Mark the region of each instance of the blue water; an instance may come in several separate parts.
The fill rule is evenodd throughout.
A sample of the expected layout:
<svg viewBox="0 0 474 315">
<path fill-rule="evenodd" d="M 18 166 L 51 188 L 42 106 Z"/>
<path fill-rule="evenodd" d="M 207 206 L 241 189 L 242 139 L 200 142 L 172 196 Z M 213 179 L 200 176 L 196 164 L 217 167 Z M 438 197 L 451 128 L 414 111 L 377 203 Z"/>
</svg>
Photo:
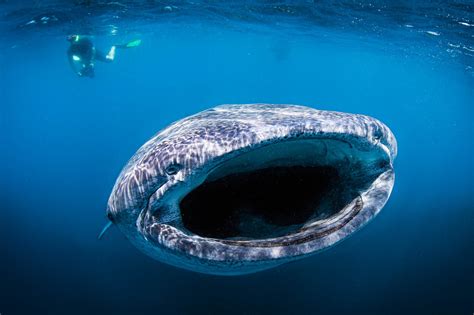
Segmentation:
<svg viewBox="0 0 474 315">
<path fill-rule="evenodd" d="M 108 2 L 92 1 L 5 1 L 0 1 L 0 314 L 23 314 L 471 314 L 474 310 L 474 171 L 473 149 L 474 81 L 474 7 L 466 1 L 445 3 L 335 2 L 233 1 L 229 4 L 177 1 Z M 378 118 L 391 128 L 398 140 L 399 154 L 395 162 L 396 182 L 391 199 L 376 219 L 349 239 L 323 253 L 261 273 L 237 277 L 220 277 L 193 273 L 162 264 L 138 252 L 117 229 L 112 229 L 101 242 L 96 237 L 105 223 L 105 208 L 109 193 L 122 167 L 138 148 L 157 131 L 173 121 L 218 104 L 255 102 L 302 104 L 316 108 L 366 114 Z M 138 48 L 118 52 L 114 64 L 97 64 L 95 79 L 78 78 L 67 63 L 65 35 L 72 33 L 94 35 L 96 45 L 105 50 L 112 44 L 140 37 L 144 43 Z"/>
</svg>

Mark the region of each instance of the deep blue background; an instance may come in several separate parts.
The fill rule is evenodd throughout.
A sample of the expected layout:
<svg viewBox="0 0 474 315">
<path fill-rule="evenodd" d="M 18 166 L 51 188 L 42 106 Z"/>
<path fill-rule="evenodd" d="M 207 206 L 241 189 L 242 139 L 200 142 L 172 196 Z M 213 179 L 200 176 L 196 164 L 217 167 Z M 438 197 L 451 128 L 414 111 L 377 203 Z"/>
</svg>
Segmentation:
<svg viewBox="0 0 474 315">
<path fill-rule="evenodd" d="M 433 59 L 387 50 L 383 40 L 367 43 L 343 34 L 326 37 L 315 37 L 275 35 L 268 32 L 231 31 L 190 24 L 186 27 L 165 29 L 143 36 L 143 45 L 135 50 L 119 51 L 116 64 L 97 64 L 96 79 L 77 78 L 69 67 L 65 55 L 67 44 L 63 37 L 43 35 L 0 53 L 0 73 L 0 314 L 86 314 L 90 313 L 169 314 L 262 314 L 266 313 L 377 314 L 471 314 L 474 310 L 473 120 L 474 80 L 456 61 Z M 377 218 L 354 236 L 331 249 L 307 259 L 257 274 L 238 277 L 217 277 L 180 270 L 152 260 L 140 253 L 114 227 L 101 242 L 95 239 L 105 222 L 105 204 L 118 173 L 139 146 L 160 129 L 177 119 L 218 104 L 254 102 L 303 104 L 317 108 L 367 114 L 380 119 L 392 129 L 398 140 L 399 155 L 395 162 L 397 178 L 391 199 Z M 97 45 L 105 49 L 112 38 L 96 37 Z"/>
</svg>

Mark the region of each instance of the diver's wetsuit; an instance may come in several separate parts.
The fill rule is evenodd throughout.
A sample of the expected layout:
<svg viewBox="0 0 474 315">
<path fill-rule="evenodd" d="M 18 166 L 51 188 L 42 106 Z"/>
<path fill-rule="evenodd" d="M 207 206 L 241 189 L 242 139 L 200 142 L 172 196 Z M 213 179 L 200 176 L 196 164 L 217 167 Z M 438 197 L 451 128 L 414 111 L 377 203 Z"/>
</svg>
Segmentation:
<svg viewBox="0 0 474 315">
<path fill-rule="evenodd" d="M 81 37 L 78 36 L 69 41 L 72 43 L 67 52 L 69 62 L 74 71 L 80 76 L 94 77 L 94 64 L 95 60 L 106 62 L 113 62 L 113 56 L 111 57 L 96 49 L 93 44 L 91 40 L 85 37 L 81 36 Z"/>
</svg>

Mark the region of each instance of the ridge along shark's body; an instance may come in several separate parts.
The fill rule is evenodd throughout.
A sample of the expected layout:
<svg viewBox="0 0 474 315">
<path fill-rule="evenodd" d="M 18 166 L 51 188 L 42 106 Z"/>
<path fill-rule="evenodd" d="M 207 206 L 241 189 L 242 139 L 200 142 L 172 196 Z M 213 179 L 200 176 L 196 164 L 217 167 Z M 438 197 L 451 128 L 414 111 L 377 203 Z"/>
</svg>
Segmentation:
<svg viewBox="0 0 474 315">
<path fill-rule="evenodd" d="M 379 212 L 388 199 L 394 183 L 393 161 L 397 151 L 395 138 L 389 129 L 379 121 L 367 116 L 320 110 L 294 105 L 249 104 L 245 105 L 224 105 L 204 111 L 176 122 L 161 131 L 141 147 L 124 168 L 116 182 L 108 202 L 107 215 L 138 249 L 156 259 L 180 267 L 199 272 L 228 275 L 245 274 L 265 269 L 315 253 L 337 243 L 364 225 Z"/>
</svg>

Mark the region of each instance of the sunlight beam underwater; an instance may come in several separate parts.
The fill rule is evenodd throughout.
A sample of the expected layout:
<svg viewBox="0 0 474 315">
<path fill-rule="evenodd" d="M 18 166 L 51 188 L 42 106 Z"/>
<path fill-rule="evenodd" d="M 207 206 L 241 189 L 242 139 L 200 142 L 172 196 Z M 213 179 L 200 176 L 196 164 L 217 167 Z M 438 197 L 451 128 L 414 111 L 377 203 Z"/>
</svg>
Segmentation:
<svg viewBox="0 0 474 315">
<path fill-rule="evenodd" d="M 199 113 L 176 122 L 161 131 L 142 146 L 123 169 L 116 182 L 108 201 L 107 216 L 137 248 L 153 258 L 178 267 L 209 274 L 236 275 L 255 272 L 308 256 L 336 244 L 363 226 L 379 212 L 389 198 L 394 182 L 393 162 L 397 152 L 396 140 L 389 128 L 376 119 L 362 115 L 319 110 L 297 105 L 246 104 L 242 105 L 222 105 Z"/>
</svg>

